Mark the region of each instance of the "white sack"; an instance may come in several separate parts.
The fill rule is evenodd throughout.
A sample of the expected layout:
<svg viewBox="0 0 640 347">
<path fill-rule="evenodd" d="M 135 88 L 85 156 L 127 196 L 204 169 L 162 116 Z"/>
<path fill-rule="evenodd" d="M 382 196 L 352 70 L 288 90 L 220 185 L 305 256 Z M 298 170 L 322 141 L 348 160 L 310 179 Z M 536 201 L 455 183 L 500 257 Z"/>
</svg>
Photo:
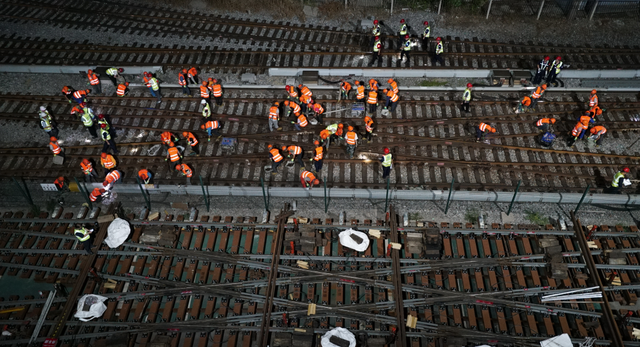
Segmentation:
<svg viewBox="0 0 640 347">
<path fill-rule="evenodd" d="M 564 334 L 559 335 L 546 340 L 541 341 L 540 344 L 543 347 L 573 347 L 573 345 L 571 341 L 571 339 L 568 334 L 564 333 Z"/>
<path fill-rule="evenodd" d="M 107 301 L 107 297 L 91 294 L 87 294 L 80 298 L 77 307 L 77 311 L 74 316 L 80 320 L 86 322 L 92 320 L 92 319 L 101 317 L 108 307 L 102 302 Z M 85 310 L 85 303 L 89 305 L 88 310 Z"/>
<path fill-rule="evenodd" d="M 120 218 L 115 218 L 111 223 L 108 228 L 107 232 L 107 236 L 103 241 L 111 248 L 116 248 L 122 245 L 129 236 L 131 229 L 128 222 Z"/>
<path fill-rule="evenodd" d="M 356 342 L 355 335 L 346 329 L 338 327 L 331 330 L 324 334 L 321 340 L 321 347 L 340 347 L 328 341 L 332 335 L 343 339 L 349 341 L 349 347 L 356 347 Z M 351 230 L 353 229 L 348 229 Z"/>
<path fill-rule="evenodd" d="M 368 247 L 370 242 L 368 235 L 364 233 L 350 228 L 346 230 L 341 232 L 339 235 L 340 244 L 348 248 L 361 252 L 365 251 Z M 362 243 L 358 243 L 349 236 L 353 234 L 359 237 L 364 241 Z"/>
</svg>

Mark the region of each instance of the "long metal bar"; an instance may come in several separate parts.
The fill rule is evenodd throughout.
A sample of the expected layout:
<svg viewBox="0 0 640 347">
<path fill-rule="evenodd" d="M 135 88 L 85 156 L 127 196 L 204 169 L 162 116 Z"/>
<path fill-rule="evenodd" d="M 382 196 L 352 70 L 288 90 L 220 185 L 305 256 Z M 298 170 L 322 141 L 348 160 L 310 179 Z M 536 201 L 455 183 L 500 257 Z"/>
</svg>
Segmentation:
<svg viewBox="0 0 640 347">
<path fill-rule="evenodd" d="M 509 216 L 511 211 L 512 211 L 512 208 L 517 196 L 520 186 L 522 182 L 522 180 L 519 180 L 516 187 L 514 194 L 509 207 L 507 214 L 507 216 Z"/>
<path fill-rule="evenodd" d="M 395 311 L 397 322 L 397 328 L 395 346 L 400 347 L 404 347 L 406 342 L 406 333 L 403 298 L 402 283 L 402 276 L 400 270 L 399 254 L 402 250 L 396 250 L 392 249 L 391 252 L 393 273 L 391 274 L 394 287 Z M 389 226 L 391 230 L 390 236 L 391 240 L 389 241 L 400 244 L 398 232 L 397 217 L 393 204 L 389 208 Z"/>
<path fill-rule="evenodd" d="M 574 214 L 578 214 L 577 213 L 583 202 L 590 189 L 591 185 L 589 184 L 587 184 L 587 186 L 583 194 L 574 211 Z"/>
<path fill-rule="evenodd" d="M 202 177 L 200 174 L 199 178 L 205 203 L 207 210 L 208 213 L 210 210 L 209 196 L 208 195 L 205 190 L 205 188 Z"/>
<path fill-rule="evenodd" d="M 24 187 L 21 185 L 15 177 L 11 177 L 13 181 L 18 188 L 21 194 L 26 199 L 30 206 L 35 206 L 29 192 L 28 188 L 24 182 L 23 180 Z"/>
<path fill-rule="evenodd" d="M 49 295 L 41 311 L 40 316 L 29 341 L 29 344 L 33 343 L 37 338 L 44 323 L 56 295 L 57 290 L 53 289 L 55 290 L 49 292 Z"/>
<path fill-rule="evenodd" d="M 90 210 L 93 209 L 93 205 L 89 197 L 89 193 L 85 186 L 80 184 L 80 182 L 77 177 L 74 177 L 74 179 L 81 193 Z"/>
<path fill-rule="evenodd" d="M 452 177 L 451 185 L 449 191 L 448 197 L 445 210 L 445 216 L 448 212 L 448 211 L 452 194 L 453 192 L 455 180 L 455 176 Z"/>
<path fill-rule="evenodd" d="M 147 207 L 147 211 L 149 211 L 151 210 L 149 197 L 148 198 L 148 194 L 143 188 L 140 179 L 137 175 L 136 178 L 136 180 L 139 187 L 142 195 L 143 195 Z"/>
</svg>

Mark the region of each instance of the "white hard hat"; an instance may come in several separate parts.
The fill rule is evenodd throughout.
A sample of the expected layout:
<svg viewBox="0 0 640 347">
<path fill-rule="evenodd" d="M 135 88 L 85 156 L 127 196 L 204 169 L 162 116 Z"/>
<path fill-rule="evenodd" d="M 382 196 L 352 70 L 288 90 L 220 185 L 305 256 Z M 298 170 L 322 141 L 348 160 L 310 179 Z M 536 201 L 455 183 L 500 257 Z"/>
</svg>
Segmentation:
<svg viewBox="0 0 640 347">
<path fill-rule="evenodd" d="M 203 105 L 207 104 L 207 101 L 203 99 L 202 101 L 201 99 L 201 104 Z"/>
<path fill-rule="evenodd" d="M 40 110 L 42 111 L 46 111 L 46 106 L 40 106 Z"/>
</svg>

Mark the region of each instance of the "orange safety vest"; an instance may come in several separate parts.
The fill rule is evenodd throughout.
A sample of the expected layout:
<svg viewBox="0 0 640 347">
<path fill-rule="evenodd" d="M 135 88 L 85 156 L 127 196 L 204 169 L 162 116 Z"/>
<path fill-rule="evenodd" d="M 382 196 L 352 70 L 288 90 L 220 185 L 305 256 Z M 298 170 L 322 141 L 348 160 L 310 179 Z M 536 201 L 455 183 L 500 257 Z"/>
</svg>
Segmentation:
<svg viewBox="0 0 640 347">
<path fill-rule="evenodd" d="M 80 106 L 78 105 L 77 105 L 72 108 L 70 113 L 72 114 L 77 113 L 84 113 L 84 112 Z"/>
<path fill-rule="evenodd" d="M 356 145 L 356 133 L 352 131 L 348 131 L 350 132 L 347 132 L 345 137 L 346 141 L 347 144 L 352 145 Z"/>
<path fill-rule="evenodd" d="M 309 171 L 303 171 L 301 174 L 301 179 L 307 182 L 311 182 L 315 180 L 316 178 L 314 174 Z"/>
<path fill-rule="evenodd" d="M 192 177 L 193 175 L 191 168 L 187 165 L 186 164 L 182 164 L 182 173 L 188 177 Z"/>
<path fill-rule="evenodd" d="M 283 158 L 280 153 L 278 149 L 274 148 L 269 151 L 270 152 L 272 156 L 272 160 L 275 162 L 279 162 L 283 160 Z"/>
<path fill-rule="evenodd" d="M 315 154 L 314 159 L 315 161 L 319 161 L 323 159 L 323 147 L 321 146 L 319 146 L 315 148 Z"/>
<path fill-rule="evenodd" d="M 180 160 L 180 155 L 178 149 L 175 147 L 171 147 L 168 149 L 168 153 L 170 157 L 171 162 L 175 162 Z"/>
<path fill-rule="evenodd" d="M 371 132 L 373 131 L 373 127 L 372 126 L 374 122 L 372 121 L 370 117 L 366 117 L 365 120 L 365 128 L 366 132 L 372 133 Z"/>
<path fill-rule="evenodd" d="M 117 170 L 113 170 L 115 171 L 111 171 L 106 177 L 105 180 L 109 183 L 111 183 L 117 181 L 121 176 L 119 171 Z"/>
<path fill-rule="evenodd" d="M 296 98 L 298 97 L 298 93 L 296 91 L 294 86 L 289 86 L 289 90 L 288 92 L 291 97 Z"/>
<path fill-rule="evenodd" d="M 342 89 L 347 92 L 351 90 L 352 89 L 351 84 L 347 82 L 343 82 L 341 86 L 341 90 Z"/>
<path fill-rule="evenodd" d="M 62 151 L 61 147 L 56 143 L 58 142 L 50 142 L 50 145 L 52 150 L 55 155 L 60 154 Z"/>
<path fill-rule="evenodd" d="M 188 132 L 187 137 L 186 136 L 187 141 L 192 147 L 198 144 L 198 140 L 197 139 L 193 134 L 194 133 Z"/>
<path fill-rule="evenodd" d="M 148 171 L 149 170 L 143 169 L 138 172 L 138 176 L 144 181 L 145 181 L 149 178 Z"/>
<path fill-rule="evenodd" d="M 298 115 L 298 123 L 300 127 L 306 127 L 308 124 L 307 119 L 304 115 L 300 115 L 299 117 Z"/>
<path fill-rule="evenodd" d="M 521 100 L 522 105 L 526 106 L 530 106 L 531 104 L 531 98 L 527 96 L 525 96 L 522 101 Z"/>
<path fill-rule="evenodd" d="M 602 115 L 602 109 L 597 105 L 595 106 L 594 106 L 588 111 L 591 112 L 594 116 L 601 115 Z"/>
<path fill-rule="evenodd" d="M 588 125 L 591 120 L 591 118 L 592 117 L 584 115 L 586 116 L 581 116 L 579 120 L 582 124 Z"/>
<path fill-rule="evenodd" d="M 341 137 L 344 131 L 343 128 L 338 127 L 337 131 L 336 129 L 335 135 Z"/>
<path fill-rule="evenodd" d="M 398 86 L 396 81 L 392 81 L 390 84 L 391 87 L 394 93 L 398 94 L 399 91 Z"/>
<path fill-rule="evenodd" d="M 178 75 L 179 79 L 179 85 L 182 86 L 186 86 L 187 84 L 186 78 L 183 73 L 179 73 Z"/>
<path fill-rule="evenodd" d="M 310 104 L 312 100 L 310 96 L 305 95 L 301 95 L 299 100 L 300 100 L 301 103 Z"/>
<path fill-rule="evenodd" d="M 218 121 L 208 121 L 205 126 L 205 128 L 208 128 L 215 129 L 219 128 L 219 124 Z"/>
<path fill-rule="evenodd" d="M 171 141 L 172 143 L 172 134 L 169 132 L 165 132 L 161 133 L 161 138 L 162 142 L 163 142 L 168 145 Z"/>
<path fill-rule="evenodd" d="M 91 85 L 98 85 L 100 82 L 96 74 L 94 73 L 90 74 L 88 73 L 87 75 Z"/>
<path fill-rule="evenodd" d="M 107 155 L 106 160 L 105 158 L 101 158 L 101 164 L 104 168 L 109 169 L 113 168 L 116 166 L 116 162 L 113 156 L 111 155 Z"/>
<path fill-rule="evenodd" d="M 591 128 L 590 132 L 595 135 L 596 134 L 601 131 L 602 131 L 602 134 L 605 134 L 607 131 L 605 127 L 601 126 L 596 126 L 592 128 Z"/>
<path fill-rule="evenodd" d="M 89 162 L 88 164 L 84 164 L 82 161 L 81 164 L 82 169 L 85 174 L 89 174 L 93 171 L 92 164 Z"/>
<path fill-rule="evenodd" d="M 212 87 L 213 93 L 215 98 L 216 97 L 221 97 L 222 95 L 222 88 L 220 84 L 214 84 Z"/>
<path fill-rule="evenodd" d="M 319 104 L 315 104 L 314 107 L 314 112 L 318 114 L 322 114 L 324 112 L 324 108 Z"/>
<path fill-rule="evenodd" d="M 319 135 L 320 135 L 321 139 L 325 140 L 330 136 L 330 132 L 327 130 L 325 129 L 321 131 Z"/>
<path fill-rule="evenodd" d="M 378 84 L 376 80 L 372 79 L 370 79 L 369 82 L 370 89 L 376 91 L 378 90 Z"/>
<path fill-rule="evenodd" d="M 550 123 L 551 118 L 542 118 L 537 121 L 536 126 L 541 126 L 545 123 Z"/>
<path fill-rule="evenodd" d="M 391 102 L 397 102 L 399 98 L 392 90 L 390 90 L 387 92 L 387 96 L 391 98 Z"/>
<path fill-rule="evenodd" d="M 541 87 L 537 87 L 535 91 L 532 93 L 531 97 L 535 99 L 536 99 L 540 98 L 543 92 L 542 88 Z"/>
<path fill-rule="evenodd" d="M 303 86 L 301 90 L 301 93 L 306 96 L 311 97 L 312 97 L 312 93 L 307 86 Z"/>
<path fill-rule="evenodd" d="M 491 131 L 493 128 L 487 124 L 485 123 L 480 123 L 479 127 L 481 131 L 485 132 L 487 131 Z"/>
<path fill-rule="evenodd" d="M 578 122 L 571 132 L 572 136 L 578 136 L 583 129 L 587 129 L 587 126 L 586 126 L 580 122 Z"/>
<path fill-rule="evenodd" d="M 590 96 L 589 101 L 589 106 L 592 107 L 598 105 L 598 99 L 597 94 L 594 94 Z"/>
<path fill-rule="evenodd" d="M 188 77 L 192 77 L 197 75 L 197 71 L 195 67 L 193 67 L 188 70 Z"/>
<path fill-rule="evenodd" d="M 278 114 L 278 106 L 273 106 L 270 108 L 269 119 L 277 120 L 279 119 Z"/>
<path fill-rule="evenodd" d="M 94 188 L 94 189 L 91 193 L 89 197 L 90 199 L 90 201 L 94 202 L 96 201 L 98 196 L 102 195 L 101 189 L 99 188 Z"/>
<path fill-rule="evenodd" d="M 360 84 L 357 88 L 357 99 L 360 100 L 364 98 L 365 96 L 365 87 L 361 85 Z"/>
<path fill-rule="evenodd" d="M 301 108 L 297 103 L 290 101 L 289 104 L 292 109 L 294 114 L 299 114 L 301 110 Z"/>
<path fill-rule="evenodd" d="M 295 155 L 301 154 L 302 152 L 302 151 L 301 147 L 297 146 L 290 146 L 286 149 L 288 150 L 290 154 Z"/>
<path fill-rule="evenodd" d="M 201 85 L 200 87 L 201 95 L 202 98 L 209 98 L 210 96 L 208 88 L 205 86 Z"/>
<path fill-rule="evenodd" d="M 79 99 L 83 97 L 83 95 L 86 95 L 86 92 L 83 90 L 78 90 L 73 93 L 73 97 L 77 99 Z"/>
<path fill-rule="evenodd" d="M 377 104 L 377 92 L 376 92 L 372 90 L 372 91 L 369 92 L 369 94 L 368 98 L 367 103 L 372 104 Z"/>
<path fill-rule="evenodd" d="M 124 96 L 127 88 L 128 87 L 124 84 L 119 84 L 117 90 L 117 95 L 120 96 Z"/>
<path fill-rule="evenodd" d="M 150 79 L 145 76 L 143 76 L 143 79 L 147 87 L 151 87 L 150 80 Z"/>
<path fill-rule="evenodd" d="M 64 178 L 63 180 L 57 179 L 54 182 L 54 183 L 57 187 L 61 189 L 64 185 Z"/>
</svg>

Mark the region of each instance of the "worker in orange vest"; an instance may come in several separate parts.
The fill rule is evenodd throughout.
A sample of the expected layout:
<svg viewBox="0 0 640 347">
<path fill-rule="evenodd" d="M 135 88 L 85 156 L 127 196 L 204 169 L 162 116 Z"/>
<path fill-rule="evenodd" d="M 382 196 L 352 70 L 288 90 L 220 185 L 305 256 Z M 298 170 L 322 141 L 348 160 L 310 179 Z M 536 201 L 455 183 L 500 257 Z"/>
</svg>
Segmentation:
<svg viewBox="0 0 640 347">
<path fill-rule="evenodd" d="M 159 81 L 153 76 L 151 72 L 144 72 L 143 75 L 143 79 L 150 92 L 152 96 L 157 98 L 157 103 L 161 103 L 162 96 L 160 90 Z"/>
<path fill-rule="evenodd" d="M 390 78 L 387 82 L 388 82 L 390 87 L 388 88 L 391 89 L 395 94 L 399 94 L 399 89 L 397 83 L 394 79 Z"/>
<path fill-rule="evenodd" d="M 476 142 L 478 142 L 484 139 L 485 135 L 489 133 L 495 133 L 496 129 L 485 123 L 480 123 L 480 124 L 476 126 Z"/>
<path fill-rule="evenodd" d="M 102 199 L 103 195 L 106 191 L 105 189 L 101 188 L 94 188 L 92 192 L 89 194 L 89 198 L 91 202 L 98 202 Z"/>
<path fill-rule="evenodd" d="M 599 100 L 597 94 L 597 90 L 595 89 L 593 89 L 590 94 L 589 99 L 589 107 L 591 108 L 595 106 L 598 106 L 599 102 Z"/>
<path fill-rule="evenodd" d="M 124 84 L 119 84 L 117 87 L 116 93 L 118 97 L 123 97 L 129 94 L 129 90 L 128 88 L 129 82 L 125 82 Z"/>
<path fill-rule="evenodd" d="M 531 98 L 529 96 L 525 96 L 519 103 L 517 107 L 514 110 L 516 114 L 528 112 L 532 102 Z"/>
<path fill-rule="evenodd" d="M 193 175 L 192 169 L 186 164 L 179 164 L 175 166 L 175 169 L 180 172 L 181 172 L 182 175 L 186 177 L 186 185 L 191 185 L 191 178 Z"/>
<path fill-rule="evenodd" d="M 376 91 L 374 90 L 370 90 L 369 93 L 368 97 L 367 102 L 369 105 L 369 112 L 371 113 L 375 113 L 377 110 L 378 101 L 377 98 L 378 96 Z"/>
<path fill-rule="evenodd" d="M 373 125 L 374 123 L 371 117 L 367 116 L 364 117 L 365 129 L 365 133 L 362 135 L 368 140 L 366 141 L 370 142 L 372 141 Z"/>
<path fill-rule="evenodd" d="M 105 175 L 110 171 L 116 168 L 117 163 L 115 159 L 112 155 L 102 152 L 101 155 L 101 165 L 105 170 Z"/>
<path fill-rule="evenodd" d="M 122 176 L 119 170 L 113 170 L 107 174 L 103 183 L 103 187 L 104 186 L 106 190 L 110 190 L 116 182 L 118 182 L 121 178 Z"/>
<path fill-rule="evenodd" d="M 308 87 L 301 84 L 300 85 L 299 83 L 298 88 L 300 92 L 300 95 L 305 95 L 312 99 L 313 95 L 313 94 Z"/>
<path fill-rule="evenodd" d="M 50 142 L 48 146 L 53 153 L 54 157 L 59 156 L 64 157 L 64 149 L 59 145 L 58 140 L 57 138 L 52 136 L 51 138 L 50 136 Z"/>
<path fill-rule="evenodd" d="M 296 102 L 287 100 L 287 101 L 284 102 L 284 105 L 288 107 L 288 109 L 286 117 L 289 117 L 292 112 L 297 118 L 299 116 L 302 110 L 300 106 Z"/>
<path fill-rule="evenodd" d="M 591 113 L 590 112 L 586 112 L 586 113 L 578 118 L 578 121 L 582 123 L 587 126 L 591 123 L 594 123 L 595 121 L 591 115 Z"/>
<path fill-rule="evenodd" d="M 72 97 L 75 102 L 79 104 L 86 102 L 86 96 L 92 91 L 88 89 L 86 90 L 78 90 L 73 92 Z"/>
<path fill-rule="evenodd" d="M 540 118 L 535 124 L 535 125 L 540 131 L 544 132 L 548 131 L 550 125 L 557 123 L 555 118 Z"/>
<path fill-rule="evenodd" d="M 165 161 L 169 161 L 170 160 L 170 167 L 172 166 L 171 165 L 180 164 L 183 157 L 180 153 L 179 149 L 177 148 L 173 142 L 171 142 L 168 149 L 167 150 Z"/>
<path fill-rule="evenodd" d="M 302 114 L 300 114 L 297 119 L 297 121 L 291 121 L 292 124 L 294 124 L 294 128 L 298 131 L 302 131 L 300 130 L 308 125 L 308 122 L 306 116 Z"/>
<path fill-rule="evenodd" d="M 590 139 L 594 141 L 596 145 L 596 147 L 600 146 L 607 132 L 607 130 L 604 126 L 598 125 L 596 125 L 590 129 L 590 133 L 591 133 Z"/>
<path fill-rule="evenodd" d="M 314 143 L 315 147 L 316 145 L 314 157 L 309 160 L 314 162 L 315 170 L 318 174 L 322 168 L 323 164 L 323 160 L 324 150 L 319 141 L 314 141 Z"/>
<path fill-rule="evenodd" d="M 68 86 L 64 86 L 62 89 L 62 94 L 65 96 L 69 103 L 71 103 L 73 99 L 73 92 L 74 92 L 73 88 L 72 88 Z"/>
<path fill-rule="evenodd" d="M 188 79 L 190 80 L 192 84 L 196 85 L 199 83 L 198 80 L 198 75 L 197 71 L 195 67 L 192 67 L 188 70 L 187 75 Z"/>
<path fill-rule="evenodd" d="M 589 113 L 591 117 L 595 119 L 596 116 L 601 116 L 604 110 L 602 109 L 597 105 L 596 105 L 589 109 L 588 113 Z"/>
<path fill-rule="evenodd" d="M 199 143 L 197 139 L 193 133 L 184 131 L 182 134 L 183 137 L 189 145 L 191 149 L 196 156 L 199 156 L 200 153 L 198 143 Z"/>
<path fill-rule="evenodd" d="M 81 162 L 81 166 L 85 179 L 86 182 L 90 182 L 98 178 L 98 177 L 93 167 L 91 162 L 88 159 L 84 158 Z"/>
<path fill-rule="evenodd" d="M 340 83 L 340 90 L 339 94 L 338 101 L 345 100 L 345 101 L 349 99 L 349 93 L 352 88 L 351 84 L 343 80 Z"/>
<path fill-rule="evenodd" d="M 357 92 L 356 96 L 356 100 L 364 103 L 366 107 L 365 87 L 361 82 L 356 80 L 354 83 L 356 87 L 356 92 Z"/>
<path fill-rule="evenodd" d="M 323 125 L 323 114 L 325 110 L 324 109 L 319 103 L 315 103 L 312 107 L 315 117 L 320 125 Z"/>
<path fill-rule="evenodd" d="M 269 153 L 269 158 L 271 159 L 272 163 L 271 169 L 272 169 L 271 173 L 275 175 L 277 173 L 277 169 L 284 159 L 279 149 L 270 144 L 267 146 Z"/>
<path fill-rule="evenodd" d="M 275 102 L 270 108 L 269 110 L 268 123 L 270 132 L 274 131 L 274 129 L 278 130 L 282 129 L 279 126 L 278 122 L 280 118 L 279 116 L 280 112 L 279 107 L 279 102 Z M 285 105 L 289 106 L 290 105 L 289 101 L 285 101 Z M 295 115 L 299 116 L 299 112 Z"/>
<path fill-rule="evenodd" d="M 162 143 L 168 146 L 174 141 L 178 142 L 177 141 L 179 140 L 175 135 L 168 131 L 166 131 L 160 134 Z"/>
<path fill-rule="evenodd" d="M 58 188 L 58 192 L 59 191 L 65 190 L 66 184 L 64 177 L 61 176 L 54 180 L 54 184 Z"/>
<path fill-rule="evenodd" d="M 349 156 L 349 159 L 353 159 L 357 145 L 358 136 L 354 130 L 353 126 L 348 126 L 348 130 L 346 134 L 345 135 L 346 150 Z"/>
<path fill-rule="evenodd" d="M 303 158 L 304 152 L 302 148 L 298 146 L 292 145 L 288 147 L 283 145 L 282 150 L 284 152 L 288 152 L 288 154 L 287 158 L 291 158 L 291 162 L 295 161 L 297 164 L 298 162 L 303 169 L 305 165 L 302 158 Z"/>
<path fill-rule="evenodd" d="M 314 185 L 319 185 L 320 182 L 313 173 L 309 172 L 311 171 L 302 170 L 301 175 L 300 173 L 300 178 L 302 186 L 307 190 L 311 189 Z"/>
<path fill-rule="evenodd" d="M 101 88 L 101 84 L 99 79 L 99 75 L 95 73 L 94 72 L 93 70 L 89 69 L 87 72 L 87 77 L 89 81 L 89 83 L 88 84 L 92 86 L 94 95 L 95 94 L 100 94 L 102 93 Z"/>
<path fill-rule="evenodd" d="M 372 90 L 377 92 L 379 89 L 379 85 L 378 81 L 372 78 L 368 81 L 369 87 L 370 92 Z"/>
<path fill-rule="evenodd" d="M 537 87 L 532 93 L 531 95 L 532 103 L 531 108 L 535 108 L 539 99 L 540 99 L 545 92 L 547 88 L 547 84 L 541 84 L 543 85 Z"/>
<path fill-rule="evenodd" d="M 213 79 L 212 82 L 211 89 L 216 102 L 217 107 L 218 106 L 223 106 L 223 89 L 221 85 L 217 79 Z"/>
<path fill-rule="evenodd" d="M 308 109 L 314 102 L 312 98 L 310 96 L 306 95 L 302 94 L 299 99 L 300 103 L 300 108 L 301 106 L 302 113 L 306 114 Z"/>
<path fill-rule="evenodd" d="M 582 139 L 588 127 L 588 122 L 587 124 L 581 123 L 583 122 L 578 121 L 574 128 L 572 130 L 568 139 L 567 146 L 572 147 L 577 139 Z"/>
<path fill-rule="evenodd" d="M 287 85 L 286 84 L 285 89 L 287 92 L 287 99 L 298 101 L 298 97 L 299 95 L 294 86 Z"/>
<path fill-rule="evenodd" d="M 187 95 L 191 96 L 191 92 L 188 86 L 188 82 L 187 77 L 188 73 L 187 69 L 182 69 L 178 74 L 178 82 L 182 89 L 183 95 Z"/>
<path fill-rule="evenodd" d="M 151 172 L 150 172 L 146 169 L 142 169 L 138 171 L 138 178 L 145 184 L 151 184 L 151 183 L 153 176 Z"/>
<path fill-rule="evenodd" d="M 211 108 L 210 91 L 207 86 L 208 84 L 208 82 L 207 81 L 203 81 L 201 86 L 200 87 L 200 91 L 201 97 Z"/>
<path fill-rule="evenodd" d="M 399 98 L 397 94 L 392 90 L 386 89 L 383 90 L 383 95 L 386 95 L 386 103 L 385 108 L 389 108 L 390 107 L 389 111 L 391 112 L 395 112 L 395 110 L 398 104 Z"/>
<path fill-rule="evenodd" d="M 319 134 L 321 141 L 322 145 L 327 146 L 328 149 L 331 134 L 329 130 L 325 129 L 323 129 Z"/>
<path fill-rule="evenodd" d="M 222 134 L 220 134 L 219 130 L 221 127 L 220 123 L 216 120 L 214 121 L 210 120 L 205 123 L 205 124 L 201 125 L 201 129 L 207 131 L 208 135 L 208 141 L 212 140 L 211 139 L 212 134 L 217 136 L 217 137 L 216 141 L 222 137 Z"/>
</svg>

